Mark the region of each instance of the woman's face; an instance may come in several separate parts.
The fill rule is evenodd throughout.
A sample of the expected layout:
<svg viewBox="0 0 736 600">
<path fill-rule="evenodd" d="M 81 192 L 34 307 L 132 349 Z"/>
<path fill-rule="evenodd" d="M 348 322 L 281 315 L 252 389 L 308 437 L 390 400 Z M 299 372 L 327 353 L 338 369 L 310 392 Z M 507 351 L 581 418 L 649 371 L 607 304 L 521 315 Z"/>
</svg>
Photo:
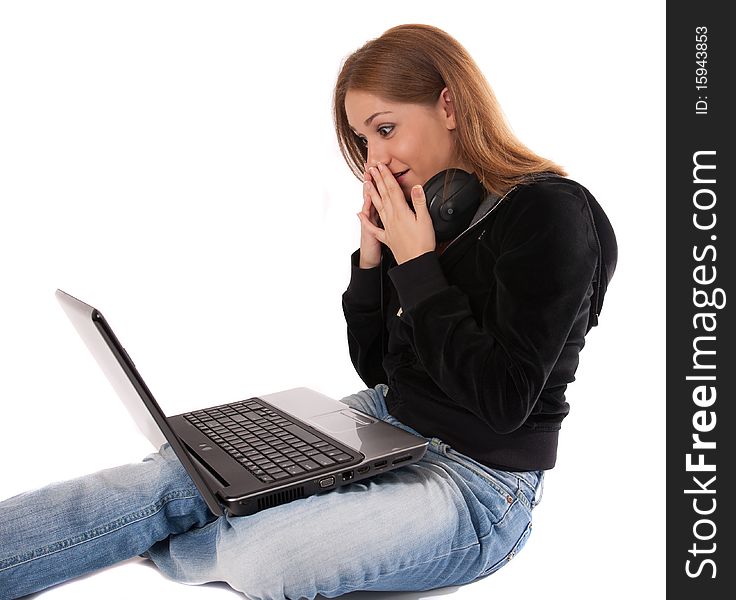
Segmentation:
<svg viewBox="0 0 736 600">
<path fill-rule="evenodd" d="M 434 106 L 392 102 L 370 93 L 358 90 L 348 90 L 345 99 L 345 108 L 349 125 L 367 147 L 367 162 L 369 167 L 381 162 L 394 174 L 406 197 L 410 199 L 410 190 L 415 184 L 423 185 L 438 172 L 450 168 L 458 168 L 471 172 L 471 168 L 462 162 L 453 159 L 453 132 L 455 128 L 454 107 L 446 87 Z"/>
</svg>

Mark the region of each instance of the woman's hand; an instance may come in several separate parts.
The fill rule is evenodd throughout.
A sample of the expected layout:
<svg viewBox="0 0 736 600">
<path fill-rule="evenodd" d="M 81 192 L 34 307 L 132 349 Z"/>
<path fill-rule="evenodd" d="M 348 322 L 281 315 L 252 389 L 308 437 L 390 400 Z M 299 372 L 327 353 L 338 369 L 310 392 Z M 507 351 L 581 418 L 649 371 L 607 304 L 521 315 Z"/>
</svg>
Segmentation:
<svg viewBox="0 0 736 600">
<path fill-rule="evenodd" d="M 361 223 L 360 256 L 359 265 L 360 268 L 372 268 L 380 264 L 381 252 L 381 242 L 377 239 L 373 233 L 368 230 L 367 225 L 371 224 L 378 230 L 378 214 L 371 200 L 370 196 L 367 192 L 367 188 L 364 183 L 363 190 L 363 198 L 364 200 L 361 212 L 357 213 Z M 364 182 L 369 182 L 371 178 L 367 170 L 364 174 Z"/>
<path fill-rule="evenodd" d="M 383 229 L 376 226 L 366 213 L 364 201 L 364 210 L 358 214 L 361 221 L 361 258 L 362 254 L 363 231 L 376 240 L 387 245 L 391 250 L 398 264 L 403 263 L 435 249 L 436 243 L 434 230 L 422 186 L 417 185 L 412 188 L 411 196 L 414 212 L 407 203 L 403 191 L 389 169 L 379 162 L 377 167 L 372 167 L 368 170 L 371 177 L 364 182 L 364 197 L 370 201 L 377 212 L 383 225 Z"/>
</svg>

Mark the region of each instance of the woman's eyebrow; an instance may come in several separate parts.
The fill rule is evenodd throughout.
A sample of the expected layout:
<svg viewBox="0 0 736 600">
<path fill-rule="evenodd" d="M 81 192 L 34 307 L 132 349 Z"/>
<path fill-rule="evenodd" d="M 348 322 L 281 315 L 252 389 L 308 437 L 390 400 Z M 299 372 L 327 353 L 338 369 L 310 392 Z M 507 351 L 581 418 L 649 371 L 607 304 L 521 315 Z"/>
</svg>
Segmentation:
<svg viewBox="0 0 736 600">
<path fill-rule="evenodd" d="M 393 111 L 384 111 L 380 112 L 377 112 L 372 115 L 365 120 L 364 123 L 365 126 L 369 126 L 371 122 L 376 116 L 384 114 L 389 114 Z M 350 128 L 353 132 L 357 134 L 357 132 L 351 125 Z"/>
<path fill-rule="evenodd" d="M 364 125 L 368 126 L 374 118 L 375 117 L 379 115 L 385 114 L 389 114 L 392 112 L 390 111 L 385 111 L 381 112 L 377 112 L 372 115 L 369 117 L 364 121 Z"/>
</svg>

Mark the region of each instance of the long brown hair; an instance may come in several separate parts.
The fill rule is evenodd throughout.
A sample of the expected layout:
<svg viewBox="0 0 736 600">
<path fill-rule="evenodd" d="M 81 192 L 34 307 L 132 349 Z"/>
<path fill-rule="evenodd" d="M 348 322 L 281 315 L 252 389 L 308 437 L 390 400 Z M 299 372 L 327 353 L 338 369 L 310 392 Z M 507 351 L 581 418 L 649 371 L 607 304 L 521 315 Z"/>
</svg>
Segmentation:
<svg viewBox="0 0 736 600">
<path fill-rule="evenodd" d="M 335 85 L 333 115 L 340 151 L 354 174 L 361 180 L 368 151 L 350 128 L 345 109 L 345 96 L 349 89 L 365 91 L 394 102 L 412 103 L 433 106 L 444 88 L 448 87 L 456 112 L 455 153 L 471 166 L 487 191 L 502 194 L 531 175 L 547 171 L 566 176 L 566 172 L 558 165 L 535 154 L 516 138 L 506 121 L 498 101 L 480 69 L 462 45 L 441 29 L 424 24 L 406 24 L 391 28 L 377 38 L 369 41 L 345 59 Z"/>
</svg>

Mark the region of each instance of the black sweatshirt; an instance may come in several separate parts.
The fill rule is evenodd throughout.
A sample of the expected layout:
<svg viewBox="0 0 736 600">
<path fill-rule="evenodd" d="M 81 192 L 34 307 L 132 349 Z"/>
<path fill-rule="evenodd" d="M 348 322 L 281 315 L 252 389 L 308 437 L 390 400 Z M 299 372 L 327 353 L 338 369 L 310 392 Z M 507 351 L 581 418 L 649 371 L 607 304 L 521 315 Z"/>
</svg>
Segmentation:
<svg viewBox="0 0 736 600">
<path fill-rule="evenodd" d="M 386 247 L 381 268 L 359 269 L 359 250 L 351 256 L 351 281 L 342 298 L 351 359 L 360 377 L 370 388 L 381 382 L 389 385 L 386 401 L 389 413 L 427 437 L 437 437 L 464 454 L 492 468 L 515 471 L 551 469 L 555 464 L 560 425 L 570 408 L 564 397 L 567 384 L 573 382 L 586 332 L 596 325 L 607 286 L 617 262 L 617 241 L 607 216 L 587 189 L 568 178 L 554 177 L 517 186 L 450 244 L 440 256 L 434 250 L 399 265 Z"/>
</svg>

